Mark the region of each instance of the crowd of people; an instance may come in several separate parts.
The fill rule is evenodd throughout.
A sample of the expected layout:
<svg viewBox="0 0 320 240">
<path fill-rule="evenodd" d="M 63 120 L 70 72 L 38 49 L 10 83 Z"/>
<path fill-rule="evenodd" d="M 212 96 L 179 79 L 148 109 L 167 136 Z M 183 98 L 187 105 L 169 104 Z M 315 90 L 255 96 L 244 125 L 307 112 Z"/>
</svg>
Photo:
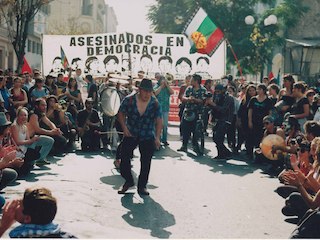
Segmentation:
<svg viewBox="0 0 320 240">
<path fill-rule="evenodd" d="M 320 206 L 320 174 L 319 170 L 320 144 L 320 124 L 319 120 L 320 112 L 320 101 L 319 88 L 307 85 L 304 81 L 295 81 L 292 75 L 288 74 L 283 76 L 283 89 L 277 83 L 277 79 L 265 77 L 262 83 L 256 84 L 240 80 L 235 82 L 231 75 L 225 76 L 209 91 L 205 88 L 208 79 L 202 87 L 200 75 L 187 76 L 185 84 L 180 89 L 179 97 L 181 101 L 180 110 L 180 129 L 182 140 L 182 147 L 177 151 L 188 151 L 189 137 L 193 134 L 192 144 L 194 152 L 199 153 L 199 148 L 195 132 L 195 127 L 200 114 L 213 124 L 213 140 L 216 144 L 218 154 L 213 160 L 229 159 L 233 155 L 237 155 L 241 151 L 245 151 L 248 160 L 256 164 L 269 164 L 270 166 L 264 172 L 278 177 L 282 185 L 275 191 L 286 200 L 282 212 L 286 217 L 296 216 L 299 221 L 296 229 L 292 234 L 291 238 L 320 238 L 320 232 L 318 226 L 320 219 L 320 214 L 317 210 Z M 275 140 L 270 153 L 278 157 L 267 159 L 267 153 L 262 152 L 261 147 L 265 144 L 263 140 L 271 134 L 277 135 L 284 143 L 279 145 Z"/>
<path fill-rule="evenodd" d="M 113 137 L 108 137 L 110 132 L 119 133 L 114 148 L 116 155 L 114 163 L 126 181 L 118 193 L 122 194 L 135 184 L 130 169 L 134 150 L 138 145 L 141 156 L 141 168 L 138 180 L 138 194 L 149 195 L 147 188 L 152 156 L 155 150 L 168 146 L 168 118 L 170 106 L 170 97 L 173 93 L 170 82 L 173 76 L 156 73 L 154 81 L 144 78 L 143 71 L 134 82 L 132 78 L 117 82 L 115 74 L 107 76 L 98 84 L 92 75 L 83 76 L 80 69 L 67 77 L 62 74 L 55 76 L 47 75 L 44 80 L 39 70 L 34 69 L 32 76 L 28 72 L 18 75 L 0 70 L 0 167 L 1 171 L 0 190 L 21 176 L 27 175 L 36 165 L 51 164 L 46 157 L 50 154 L 62 154 L 75 147 L 73 142 L 80 141 L 82 151 L 95 151 L 106 145 L 114 145 Z M 283 77 L 283 87 L 274 79 L 263 78 L 263 83 L 257 84 L 240 79 L 233 79 L 232 75 L 224 76 L 219 81 L 207 80 L 203 83 L 200 75 L 195 74 L 186 77 L 185 82 L 180 88 L 179 96 L 180 104 L 180 133 L 182 144 L 178 151 L 188 151 L 189 140 L 192 135 L 193 150 L 200 155 L 195 125 L 200 116 L 203 121 L 204 131 L 208 136 L 211 125 L 213 138 L 218 153 L 214 160 L 228 159 L 244 150 L 248 160 L 258 164 L 268 163 L 272 166 L 266 171 L 270 174 L 277 175 L 283 185 L 276 190 L 285 199 L 285 205 L 281 212 L 287 216 L 297 216 L 301 221 L 292 237 L 303 237 L 306 222 L 313 220 L 318 212 L 310 214 L 307 210 L 319 208 L 320 184 L 319 172 L 320 132 L 320 100 L 319 89 L 308 85 L 301 81 L 296 81 L 290 73 Z M 116 91 L 122 101 L 117 114 L 113 116 L 106 114 L 100 107 L 99 98 L 105 88 L 110 87 Z M 275 160 L 271 161 L 264 156 L 260 148 L 261 143 L 269 134 L 275 134 L 282 138 L 286 146 L 272 145 L 272 152 L 279 157 Z M 320 237 L 316 228 L 311 231 L 314 237 Z M 83 87 L 87 87 L 88 96 L 84 100 Z M 5 203 L 4 197 L 0 196 L 1 206 Z"/>
</svg>

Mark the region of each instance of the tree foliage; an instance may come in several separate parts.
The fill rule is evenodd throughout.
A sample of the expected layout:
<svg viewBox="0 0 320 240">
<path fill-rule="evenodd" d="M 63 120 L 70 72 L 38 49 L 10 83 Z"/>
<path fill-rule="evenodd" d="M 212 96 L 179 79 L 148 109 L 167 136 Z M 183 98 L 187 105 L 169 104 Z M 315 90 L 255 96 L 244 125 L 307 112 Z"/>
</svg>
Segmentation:
<svg viewBox="0 0 320 240">
<path fill-rule="evenodd" d="M 25 49 L 29 26 L 30 20 L 31 22 L 35 15 L 42 6 L 49 3 L 51 0 L 0 0 L 0 7 L 1 13 L 5 20 L 9 36 L 10 41 L 11 41 L 18 60 L 18 64 L 17 69 L 19 73 L 23 65 L 23 60 L 25 53 Z"/>
<path fill-rule="evenodd" d="M 281 4 L 276 6 L 276 0 L 199 0 L 195 1 L 191 0 L 157 0 L 155 5 L 149 7 L 148 18 L 152 24 L 154 31 L 160 33 L 182 33 L 184 26 L 198 7 L 202 7 L 206 11 L 208 15 L 223 32 L 235 51 L 240 61 L 244 72 L 257 73 L 261 71 L 264 64 L 270 61 L 273 48 L 284 43 L 285 36 L 287 27 L 292 27 L 297 23 L 299 19 L 307 10 L 303 5 L 300 0 L 284 0 Z M 264 27 L 263 22 L 264 18 L 271 14 L 275 14 L 278 18 L 280 24 Z M 244 20 L 247 15 L 252 15 L 256 20 L 256 24 L 253 26 L 246 25 Z M 263 4 L 268 10 L 261 14 L 256 13 L 255 8 L 256 4 Z M 227 54 L 229 63 L 235 64 L 234 58 L 229 49 Z M 278 33 L 283 31 L 283 35 Z"/>
</svg>

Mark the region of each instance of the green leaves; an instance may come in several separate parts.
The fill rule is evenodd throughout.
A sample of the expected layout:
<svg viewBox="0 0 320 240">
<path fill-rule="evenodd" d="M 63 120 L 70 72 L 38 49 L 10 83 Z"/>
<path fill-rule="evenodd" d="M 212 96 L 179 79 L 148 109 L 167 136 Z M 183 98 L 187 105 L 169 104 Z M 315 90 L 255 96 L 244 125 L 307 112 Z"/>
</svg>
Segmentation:
<svg viewBox="0 0 320 240">
<path fill-rule="evenodd" d="M 175 0 L 157 0 L 156 4 L 150 7 L 148 17 L 152 21 L 153 30 L 158 33 L 181 33 L 185 24 L 191 17 L 198 6 L 201 6 L 215 23 L 224 33 L 231 44 L 239 59 L 244 72 L 255 73 L 259 72 L 267 62 L 271 61 L 272 51 L 275 46 L 281 46 L 284 42 L 288 27 L 294 27 L 302 16 L 309 10 L 304 6 L 301 0 L 285 0 L 280 4 L 276 6 L 276 0 Z M 277 15 L 278 23 L 275 25 L 263 26 L 263 20 L 271 14 Z M 256 26 L 245 25 L 244 18 L 249 15 L 255 16 Z M 267 10 L 258 14 L 255 11 L 255 6 L 259 3 L 265 4 Z M 229 49 L 227 49 L 228 62 L 234 64 L 235 61 Z M 260 36 L 253 32 L 256 27 Z"/>
</svg>

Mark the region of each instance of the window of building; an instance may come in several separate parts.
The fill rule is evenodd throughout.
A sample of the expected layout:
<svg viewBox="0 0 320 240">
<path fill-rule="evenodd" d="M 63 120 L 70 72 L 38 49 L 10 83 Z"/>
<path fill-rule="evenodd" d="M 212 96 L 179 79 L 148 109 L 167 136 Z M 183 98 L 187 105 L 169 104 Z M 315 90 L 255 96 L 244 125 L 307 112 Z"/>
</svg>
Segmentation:
<svg viewBox="0 0 320 240">
<path fill-rule="evenodd" d="M 32 41 L 28 39 L 27 50 L 29 52 L 33 51 L 32 50 Z"/>
<path fill-rule="evenodd" d="M 36 53 L 36 42 L 32 41 L 32 53 Z"/>
<path fill-rule="evenodd" d="M 82 3 L 82 13 L 83 15 L 92 16 L 93 14 L 93 5 L 92 0 L 83 0 Z"/>
</svg>

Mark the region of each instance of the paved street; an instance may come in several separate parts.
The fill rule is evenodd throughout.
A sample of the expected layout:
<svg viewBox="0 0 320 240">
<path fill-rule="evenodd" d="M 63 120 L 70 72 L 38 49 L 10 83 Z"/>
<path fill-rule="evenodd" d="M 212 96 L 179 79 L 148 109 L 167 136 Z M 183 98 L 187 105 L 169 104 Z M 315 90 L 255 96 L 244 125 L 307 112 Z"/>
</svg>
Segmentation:
<svg viewBox="0 0 320 240">
<path fill-rule="evenodd" d="M 262 173 L 262 170 L 240 158 L 223 161 L 211 160 L 216 154 L 215 146 L 211 139 L 206 145 L 207 151 L 204 157 L 195 157 L 190 149 L 188 154 L 175 151 L 181 146 L 178 135 L 178 126 L 171 126 L 169 130 L 170 136 L 169 147 L 156 152 L 152 164 L 148 187 L 150 191 L 150 196 L 141 198 L 136 192 L 136 188 L 125 195 L 118 195 L 117 190 L 123 184 L 123 180 L 113 165 L 113 157 L 110 151 L 92 154 L 76 151 L 63 157 L 52 157 L 52 164 L 42 168 L 36 167 L 27 180 L 19 180 L 17 185 L 5 189 L 5 196 L 10 199 L 21 195 L 26 187 L 38 185 L 50 188 L 58 199 L 58 210 L 56 222 L 61 224 L 63 228 L 80 238 L 124 238 L 128 239 L 147 238 L 257 238 L 261 239 L 280 238 L 287 238 L 293 230 L 295 225 L 287 222 L 281 212 L 284 201 L 273 191 L 279 185 L 278 180 Z M 138 150 L 133 161 L 133 172 L 138 173 L 139 169 Z"/>
</svg>

